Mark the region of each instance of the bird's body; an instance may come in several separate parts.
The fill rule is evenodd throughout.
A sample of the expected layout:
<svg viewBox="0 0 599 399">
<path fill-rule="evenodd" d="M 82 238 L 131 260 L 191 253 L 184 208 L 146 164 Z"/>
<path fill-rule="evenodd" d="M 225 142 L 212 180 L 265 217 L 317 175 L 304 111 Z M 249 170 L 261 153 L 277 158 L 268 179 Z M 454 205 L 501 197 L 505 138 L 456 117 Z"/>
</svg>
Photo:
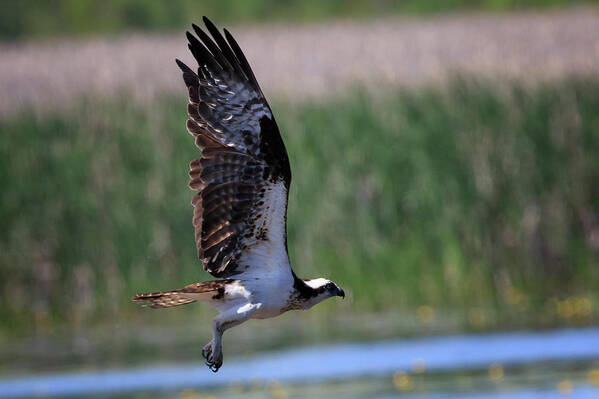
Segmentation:
<svg viewBox="0 0 599 399">
<path fill-rule="evenodd" d="M 289 310 L 308 309 L 325 299 L 334 296 L 344 296 L 343 290 L 330 281 L 322 278 L 311 280 L 300 280 L 291 268 L 287 249 L 286 216 L 291 174 L 287 153 L 271 110 L 243 53 L 229 32 L 225 31 L 226 40 L 210 21 L 203 18 L 212 38 L 194 24 L 194 29 L 201 41 L 188 32 L 189 47 L 199 65 L 197 74 L 178 59 L 189 94 L 187 129 L 193 136 L 203 155 L 190 163 L 190 188 L 197 191 L 191 202 L 194 207 L 193 221 L 198 254 L 205 270 L 218 279 L 189 285 L 179 290 L 136 295 L 133 299 L 154 308 L 177 306 L 197 301 L 209 303 L 220 312 L 214 320 L 212 341 L 204 347 L 203 354 L 209 367 L 215 372 L 222 364 L 222 335 L 224 331 L 249 319 L 263 319 L 277 316 Z"/>
</svg>

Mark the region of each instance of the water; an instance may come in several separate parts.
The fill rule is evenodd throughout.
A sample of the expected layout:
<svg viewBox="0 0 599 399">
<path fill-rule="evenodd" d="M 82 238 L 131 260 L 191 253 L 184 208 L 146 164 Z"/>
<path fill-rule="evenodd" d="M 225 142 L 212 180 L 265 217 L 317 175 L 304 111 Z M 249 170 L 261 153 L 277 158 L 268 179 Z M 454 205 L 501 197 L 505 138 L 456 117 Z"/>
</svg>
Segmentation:
<svg viewBox="0 0 599 399">
<path fill-rule="evenodd" d="M 202 392 L 210 392 L 221 397 L 251 396 L 252 391 L 258 397 L 267 390 L 274 397 L 277 392 L 285 397 L 362 397 L 394 397 L 401 393 L 403 398 L 549 398 L 556 397 L 599 398 L 599 328 L 557 330 L 544 332 L 501 333 L 479 335 L 460 335 L 314 347 L 273 352 L 243 360 L 228 359 L 223 368 L 215 375 L 200 363 L 137 369 L 124 369 L 99 372 L 68 373 L 39 375 L 0 380 L 0 398 L 43 397 L 78 397 L 88 395 L 111 397 L 126 394 L 146 393 L 142 397 L 182 396 L 195 397 Z"/>
</svg>

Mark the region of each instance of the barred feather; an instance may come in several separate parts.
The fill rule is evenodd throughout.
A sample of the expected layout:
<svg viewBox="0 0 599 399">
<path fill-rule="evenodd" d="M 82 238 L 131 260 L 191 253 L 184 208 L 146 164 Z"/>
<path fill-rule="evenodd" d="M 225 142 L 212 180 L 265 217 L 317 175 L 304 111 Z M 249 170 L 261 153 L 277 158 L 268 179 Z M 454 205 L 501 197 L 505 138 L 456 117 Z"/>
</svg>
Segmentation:
<svg viewBox="0 0 599 399">
<path fill-rule="evenodd" d="M 227 277 L 244 272 L 250 265 L 250 258 L 267 247 L 277 255 L 277 261 L 288 266 L 285 232 L 287 195 L 291 177 L 287 153 L 268 104 L 245 57 L 229 32 L 225 33 L 226 39 L 209 20 L 204 19 L 211 37 L 195 24 L 193 28 L 200 40 L 188 32 L 189 47 L 199 66 L 197 73 L 178 60 L 189 95 L 187 130 L 195 137 L 195 142 L 202 152 L 202 157 L 190 163 L 190 188 L 199 192 L 191 199 L 194 207 L 193 222 L 198 255 L 207 271 L 216 277 Z"/>
<path fill-rule="evenodd" d="M 233 280 L 215 280 L 190 284 L 182 289 L 171 291 L 140 294 L 135 295 L 131 300 L 140 302 L 145 306 L 153 308 L 164 308 L 182 305 L 198 301 L 213 301 L 222 299 L 224 297 L 225 285 L 231 283 Z"/>
</svg>

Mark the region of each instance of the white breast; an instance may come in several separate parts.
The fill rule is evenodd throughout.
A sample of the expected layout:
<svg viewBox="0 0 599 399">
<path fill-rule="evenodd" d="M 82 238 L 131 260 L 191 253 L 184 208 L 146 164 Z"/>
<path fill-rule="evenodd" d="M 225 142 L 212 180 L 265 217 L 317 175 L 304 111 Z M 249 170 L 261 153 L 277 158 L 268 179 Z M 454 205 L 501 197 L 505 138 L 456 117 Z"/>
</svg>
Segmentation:
<svg viewBox="0 0 599 399">
<path fill-rule="evenodd" d="M 268 185 L 264 199 L 264 203 L 261 207 L 260 217 L 254 222 L 256 238 L 244 251 L 239 263 L 244 267 L 243 273 L 234 277 L 246 281 L 260 281 L 265 284 L 266 280 L 275 285 L 286 284 L 292 284 L 293 280 L 285 242 L 285 218 L 287 198 L 287 191 L 282 181 L 276 184 Z"/>
<path fill-rule="evenodd" d="M 242 308 L 248 305 L 258 305 L 251 318 L 265 318 L 278 316 L 284 308 L 293 289 L 294 281 L 289 262 L 285 241 L 285 219 L 287 196 L 287 191 L 282 181 L 278 183 L 267 185 L 267 190 L 264 197 L 264 203 L 261 207 L 260 216 L 253 224 L 255 237 L 245 242 L 247 246 L 238 262 L 243 273 L 231 277 L 240 281 L 227 287 L 224 304 L 215 305 L 221 312 L 225 309 L 230 310 L 234 307 Z"/>
</svg>

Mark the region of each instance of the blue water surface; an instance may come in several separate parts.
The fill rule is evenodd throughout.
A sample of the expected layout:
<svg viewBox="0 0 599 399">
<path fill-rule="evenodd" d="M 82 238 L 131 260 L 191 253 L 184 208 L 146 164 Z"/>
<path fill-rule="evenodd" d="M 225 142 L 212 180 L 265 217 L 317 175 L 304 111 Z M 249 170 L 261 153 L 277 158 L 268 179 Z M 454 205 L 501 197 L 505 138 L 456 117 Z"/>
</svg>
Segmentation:
<svg viewBox="0 0 599 399">
<path fill-rule="evenodd" d="M 486 368 L 491 364 L 520 365 L 554 361 L 586 361 L 599 360 L 599 327 L 578 329 L 567 329 L 539 332 L 524 332 L 460 335 L 321 346 L 272 352 L 244 360 L 228 360 L 218 374 L 211 373 L 203 363 L 133 369 L 124 369 L 94 372 L 50 374 L 4 379 L 0 379 L 0 398 L 45 397 L 57 397 L 123 393 L 159 390 L 173 390 L 192 387 L 211 387 L 226 386 L 232 381 L 243 384 L 258 380 L 267 381 L 272 380 L 292 384 L 307 382 L 314 383 L 327 381 L 386 375 L 400 371 L 409 372 L 416 362 L 426 365 L 428 371 L 472 370 Z M 506 399 L 559 397 L 556 390 L 522 389 L 516 392 L 462 393 L 458 395 L 451 393 L 427 393 L 426 398 L 497 398 Z M 599 397 L 599 389 L 590 385 L 575 386 L 571 397 Z"/>
</svg>

